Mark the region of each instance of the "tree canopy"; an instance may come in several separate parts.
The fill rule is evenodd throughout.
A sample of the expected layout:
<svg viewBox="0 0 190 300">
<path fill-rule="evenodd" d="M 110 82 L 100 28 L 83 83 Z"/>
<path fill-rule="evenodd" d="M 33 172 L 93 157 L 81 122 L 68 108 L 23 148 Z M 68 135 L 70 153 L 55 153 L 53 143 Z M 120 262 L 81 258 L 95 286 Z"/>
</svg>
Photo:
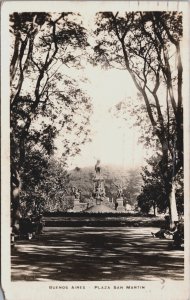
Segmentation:
<svg viewBox="0 0 190 300">
<path fill-rule="evenodd" d="M 23 186 L 25 192 L 31 178 L 31 188 L 43 190 L 42 186 L 48 172 L 52 167 L 49 185 L 53 189 L 53 181 L 57 187 L 59 178 L 53 179 L 53 172 L 60 175 L 66 185 L 68 178 L 63 169 L 67 162 L 67 158 L 80 152 L 80 146 L 90 140 L 90 118 L 92 111 L 91 99 L 82 91 L 80 81 L 70 77 L 66 72 L 66 68 L 81 68 L 89 58 L 94 65 L 100 65 L 106 68 L 116 68 L 127 71 L 133 81 L 138 93 L 139 106 L 132 115 L 137 114 L 137 124 L 145 124 L 142 140 L 149 147 L 155 142 L 158 162 L 149 175 L 144 168 L 144 186 L 147 191 L 148 186 L 155 174 L 160 178 L 169 209 L 172 222 L 175 218 L 176 201 L 173 197 L 177 192 L 177 185 L 183 169 L 183 126 L 182 79 L 183 71 L 181 55 L 181 41 L 183 37 L 182 14 L 178 12 L 154 12 L 100 12 L 96 14 L 96 27 L 94 34 L 96 41 L 93 54 L 88 43 L 89 33 L 83 26 L 80 14 L 70 12 L 56 13 L 43 13 L 39 12 L 23 13 L 14 13 L 10 15 L 11 54 L 10 65 L 10 84 L 11 90 L 10 101 L 11 121 L 11 156 L 12 164 L 19 172 L 23 180 Z M 52 164 L 51 156 L 55 153 L 57 143 L 61 143 L 62 151 L 61 165 Z M 115 109 L 120 112 L 126 109 L 121 101 Z M 132 195 L 137 193 L 130 183 Z M 51 193 L 43 191 L 47 196 Z M 157 181 L 155 189 L 159 186 Z M 62 169 L 61 173 L 57 170 Z"/>
<path fill-rule="evenodd" d="M 114 67 L 128 71 L 144 103 L 153 134 L 157 137 L 159 143 L 162 151 L 162 156 L 160 160 L 160 167 L 164 180 L 166 193 L 169 198 L 174 186 L 176 175 L 183 166 L 183 117 L 182 94 L 182 76 L 183 70 L 181 58 L 180 45 L 182 38 L 182 14 L 177 12 L 136 12 L 124 13 L 102 12 L 97 14 L 97 28 L 95 32 L 97 39 L 97 44 L 94 48 L 95 53 L 94 64 L 101 63 L 107 68 Z M 174 217 L 171 208 L 175 206 L 175 200 L 170 198 L 173 204 L 170 204 L 170 215 Z"/>
<path fill-rule="evenodd" d="M 12 56 L 10 65 L 11 83 L 11 130 L 12 153 L 15 159 L 21 164 L 24 160 L 26 143 L 30 143 L 30 149 L 36 145 L 36 144 L 48 154 L 52 154 L 55 148 L 53 142 L 59 133 L 64 131 L 64 138 L 63 153 L 65 157 L 73 150 L 79 151 L 78 146 L 86 141 L 89 133 L 89 117 L 91 110 L 91 105 L 89 99 L 80 88 L 76 80 L 69 78 L 64 73 L 64 67 L 80 67 L 85 48 L 88 46 L 86 30 L 81 25 L 80 16 L 72 13 L 51 14 L 49 13 L 15 13 L 10 16 L 11 28 L 10 26 L 13 42 L 11 46 L 12 50 Z M 75 135 L 75 142 L 71 145 L 66 137 L 72 131 Z M 81 113 L 85 110 L 86 114 Z"/>
<path fill-rule="evenodd" d="M 86 29 L 82 25 L 81 19 L 80 15 L 68 12 L 64 13 L 42 13 L 38 12 L 26 13 L 15 13 L 10 15 L 11 54 L 10 65 L 10 86 L 11 90 L 10 101 L 10 106 L 11 118 L 10 122 L 11 132 L 11 153 L 12 169 L 16 168 L 19 178 L 22 182 L 22 193 L 21 198 L 35 203 L 34 198 L 42 199 L 45 192 L 43 186 L 48 184 L 48 176 L 47 175 L 51 168 L 50 159 L 56 150 L 56 143 L 61 143 L 62 165 L 62 169 L 66 165 L 68 156 L 74 155 L 80 151 L 80 146 L 90 140 L 90 116 L 92 111 L 90 97 L 84 93 L 80 87 L 80 82 L 73 78 L 67 75 L 66 68 L 81 68 L 84 61 L 86 49 L 88 46 Z M 62 183 L 66 181 L 66 173 L 65 178 Z"/>
</svg>

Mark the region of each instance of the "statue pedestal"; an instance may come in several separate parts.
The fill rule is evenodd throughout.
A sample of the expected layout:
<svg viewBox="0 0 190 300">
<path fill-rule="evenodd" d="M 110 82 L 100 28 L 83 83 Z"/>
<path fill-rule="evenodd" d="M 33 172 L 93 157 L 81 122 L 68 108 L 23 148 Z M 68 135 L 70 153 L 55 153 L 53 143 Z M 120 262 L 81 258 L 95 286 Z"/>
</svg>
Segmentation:
<svg viewBox="0 0 190 300">
<path fill-rule="evenodd" d="M 125 209 L 123 205 L 123 198 L 119 198 L 116 200 L 118 204 L 117 211 L 122 211 L 120 212 L 125 211 Z"/>
<path fill-rule="evenodd" d="M 107 204 L 111 203 L 110 202 L 108 197 L 104 197 L 103 202 L 103 203 Z"/>
<path fill-rule="evenodd" d="M 101 199 L 96 199 L 96 205 L 101 205 Z"/>
<path fill-rule="evenodd" d="M 80 201 L 77 199 L 74 200 L 74 204 L 73 211 L 77 212 L 80 211 L 81 211 Z"/>
<path fill-rule="evenodd" d="M 125 211 L 131 211 L 131 205 L 127 203 L 125 206 Z"/>
<path fill-rule="evenodd" d="M 96 174 L 94 178 L 95 183 L 96 182 L 99 181 L 104 181 L 104 179 L 102 175 L 100 174 Z"/>
</svg>

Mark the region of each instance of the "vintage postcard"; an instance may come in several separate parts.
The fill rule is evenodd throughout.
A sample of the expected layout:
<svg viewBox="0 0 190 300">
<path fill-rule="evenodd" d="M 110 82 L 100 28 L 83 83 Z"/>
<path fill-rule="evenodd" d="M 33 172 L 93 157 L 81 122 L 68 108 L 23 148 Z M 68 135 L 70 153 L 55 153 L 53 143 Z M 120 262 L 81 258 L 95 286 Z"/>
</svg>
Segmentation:
<svg viewBox="0 0 190 300">
<path fill-rule="evenodd" d="M 5 300 L 59 299 L 58 300 L 102 299 L 134 300 L 147 299 L 185 300 L 189 299 L 189 172 L 189 112 L 189 6 L 187 1 L 4 1 L 1 8 L 1 208 L 1 290 Z"/>
</svg>

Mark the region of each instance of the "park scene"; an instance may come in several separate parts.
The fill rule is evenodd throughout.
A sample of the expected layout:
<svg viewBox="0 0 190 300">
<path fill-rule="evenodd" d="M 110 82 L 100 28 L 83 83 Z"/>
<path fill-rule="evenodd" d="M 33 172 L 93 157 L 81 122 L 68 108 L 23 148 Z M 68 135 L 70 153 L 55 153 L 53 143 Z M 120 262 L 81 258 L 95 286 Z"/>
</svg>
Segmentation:
<svg viewBox="0 0 190 300">
<path fill-rule="evenodd" d="M 10 213 L 11 281 L 77 281 L 184 280 L 184 215 L 183 116 L 183 60 L 182 49 L 184 45 L 183 34 L 183 13 L 170 11 L 138 12 L 105 12 L 86 13 L 78 12 L 15 12 L 9 15 L 10 37 L 10 170 L 11 186 Z"/>
</svg>

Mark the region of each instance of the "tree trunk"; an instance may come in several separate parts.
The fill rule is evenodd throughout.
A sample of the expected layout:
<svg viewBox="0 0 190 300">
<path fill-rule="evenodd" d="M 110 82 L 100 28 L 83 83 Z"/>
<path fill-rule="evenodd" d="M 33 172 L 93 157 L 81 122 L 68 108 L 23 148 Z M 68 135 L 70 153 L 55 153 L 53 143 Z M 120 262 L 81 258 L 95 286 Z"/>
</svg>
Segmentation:
<svg viewBox="0 0 190 300">
<path fill-rule="evenodd" d="M 19 231 L 19 221 L 21 217 L 20 208 L 20 198 L 19 200 L 21 185 L 21 181 L 18 173 L 15 167 L 12 166 L 11 175 L 11 201 L 12 207 L 11 220 L 11 227 L 13 228 L 13 232 L 16 233 L 20 232 Z"/>
<path fill-rule="evenodd" d="M 157 208 L 156 203 L 153 204 L 154 216 L 157 216 Z"/>
<path fill-rule="evenodd" d="M 169 194 L 169 199 L 170 215 L 170 227 L 173 228 L 175 224 L 173 223 L 176 221 L 178 221 L 178 216 L 177 207 L 175 193 L 175 184 L 173 181 L 172 185 L 171 190 Z"/>
</svg>

